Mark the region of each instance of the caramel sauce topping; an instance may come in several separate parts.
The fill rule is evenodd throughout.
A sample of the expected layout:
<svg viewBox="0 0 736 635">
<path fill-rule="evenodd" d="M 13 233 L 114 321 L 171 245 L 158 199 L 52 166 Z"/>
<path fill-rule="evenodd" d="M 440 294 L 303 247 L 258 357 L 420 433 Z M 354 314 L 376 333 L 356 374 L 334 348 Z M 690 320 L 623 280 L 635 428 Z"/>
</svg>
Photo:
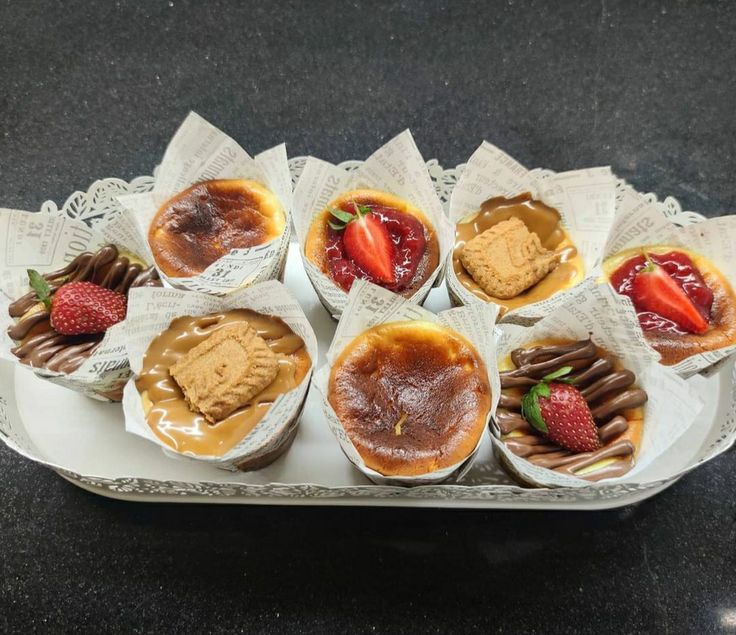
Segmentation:
<svg viewBox="0 0 736 635">
<path fill-rule="evenodd" d="M 177 318 L 151 342 L 144 358 L 142 371 L 135 384 L 141 396 L 147 423 L 159 439 L 178 452 L 204 456 L 222 456 L 240 442 L 262 419 L 278 396 L 296 388 L 305 377 L 312 363 L 303 341 L 282 319 L 245 309 L 239 309 L 203 316 Z M 209 423 L 201 413 L 192 411 L 181 389 L 168 370 L 190 351 L 220 329 L 243 321 L 248 323 L 266 343 L 278 359 L 278 371 L 274 380 L 245 404 L 215 424 Z"/>
<path fill-rule="evenodd" d="M 501 307 L 500 316 L 508 311 L 549 298 L 555 293 L 573 286 L 584 278 L 584 267 L 582 259 L 568 234 L 560 225 L 560 215 L 556 210 L 535 199 L 528 192 L 512 198 L 494 197 L 483 202 L 479 211 L 467 217 L 456 225 L 456 236 L 452 262 L 454 271 L 458 279 L 466 289 L 482 300 L 495 303 Z M 549 273 L 532 287 L 514 297 L 503 299 L 488 295 L 473 278 L 463 265 L 461 258 L 465 244 L 492 227 L 511 218 L 516 218 L 522 221 L 530 231 L 538 236 L 542 247 L 559 254 L 559 264 Z"/>
</svg>

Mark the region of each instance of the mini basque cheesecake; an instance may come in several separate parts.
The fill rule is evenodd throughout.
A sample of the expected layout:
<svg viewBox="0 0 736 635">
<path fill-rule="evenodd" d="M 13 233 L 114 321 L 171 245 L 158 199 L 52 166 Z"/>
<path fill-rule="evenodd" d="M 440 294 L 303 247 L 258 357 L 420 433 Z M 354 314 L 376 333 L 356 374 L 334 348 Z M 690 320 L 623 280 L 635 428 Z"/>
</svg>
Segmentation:
<svg viewBox="0 0 736 635">
<path fill-rule="evenodd" d="M 6 331 L 16 345 L 11 352 L 23 363 L 31 367 L 69 374 L 75 371 L 96 351 L 110 327 L 124 319 L 127 311 L 127 296 L 130 288 L 161 285 L 157 272 L 135 256 L 110 244 L 93 253 L 86 252 L 77 256 L 67 265 L 61 269 L 41 275 L 29 269 L 29 280 L 32 290 L 9 305 L 9 315 L 17 321 Z"/>
<path fill-rule="evenodd" d="M 439 245 L 435 230 L 423 212 L 406 201 L 385 192 L 363 189 L 346 192 L 332 201 L 312 219 L 305 246 L 305 256 L 346 293 L 356 278 L 365 279 L 405 297 L 413 296 L 439 265 Z"/>
<path fill-rule="evenodd" d="M 250 180 L 210 180 L 195 184 L 167 201 L 159 208 L 149 228 L 148 240 L 155 262 L 162 272 L 172 278 L 195 276 L 232 250 L 250 248 L 265 244 L 282 235 L 286 226 L 286 216 L 283 208 L 275 194 L 257 182 Z"/>
<path fill-rule="evenodd" d="M 500 315 L 528 304 L 541 301 L 580 282 L 585 275 L 582 259 L 567 232 L 562 228 L 559 211 L 535 199 L 528 192 L 512 198 L 498 197 L 491 198 L 482 203 L 479 210 L 461 219 L 457 225 L 452 261 L 454 272 L 459 282 L 471 293 L 480 299 L 501 306 Z"/>
<path fill-rule="evenodd" d="M 622 476 L 632 469 L 640 442 L 644 423 L 644 405 L 647 400 L 647 392 L 637 387 L 635 374 L 624 368 L 617 358 L 588 339 L 579 341 L 540 341 L 512 351 L 509 358 L 500 362 L 501 395 L 495 418 L 503 441 L 511 452 L 538 466 L 587 480 L 594 481 Z"/>
<path fill-rule="evenodd" d="M 731 286 L 718 269 L 705 257 L 679 247 L 656 245 L 626 250 L 606 260 L 603 265 L 604 273 L 614 290 L 632 300 L 639 322 L 650 345 L 662 355 L 661 364 L 674 365 L 692 355 L 722 348 L 736 343 L 736 297 Z"/>
<path fill-rule="evenodd" d="M 342 352 L 332 367 L 328 387 L 328 400 L 355 448 L 367 467 L 385 476 L 415 476 L 427 474 L 458 464 L 473 452 L 485 428 L 491 404 L 491 392 L 485 364 L 475 348 L 462 336 L 446 327 L 428 321 L 408 321 L 383 324 L 367 330 L 352 341 Z"/>
<path fill-rule="evenodd" d="M 280 318 L 245 309 L 236 309 L 202 316 L 177 318 L 151 342 L 144 357 L 141 372 L 134 383 L 141 397 L 147 424 L 162 442 L 177 452 L 195 456 L 223 456 L 247 436 L 264 417 L 278 397 L 296 388 L 306 376 L 312 363 L 303 340 Z M 274 460 L 288 447 L 296 431 L 296 425 L 290 425 L 286 435 L 267 456 L 259 456 L 255 463 L 246 461 L 238 466 L 242 470 L 258 469 Z"/>
</svg>

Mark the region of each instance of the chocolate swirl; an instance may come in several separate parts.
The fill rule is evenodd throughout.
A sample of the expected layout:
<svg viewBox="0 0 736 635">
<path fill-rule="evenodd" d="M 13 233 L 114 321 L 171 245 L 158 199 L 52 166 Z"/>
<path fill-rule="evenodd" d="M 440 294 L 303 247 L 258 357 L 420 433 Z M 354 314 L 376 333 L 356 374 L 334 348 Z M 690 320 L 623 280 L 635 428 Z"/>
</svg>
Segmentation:
<svg viewBox="0 0 736 635">
<path fill-rule="evenodd" d="M 31 291 L 9 305 L 9 316 L 19 319 L 7 330 L 9 336 L 19 344 L 10 351 L 23 363 L 35 368 L 41 368 L 56 372 L 73 373 L 96 350 L 104 337 L 103 333 L 88 335 L 69 336 L 57 333 L 51 326 L 49 313 L 39 301 L 35 292 Z M 121 254 L 116 246 L 108 245 L 93 253 L 86 252 L 79 255 L 62 269 L 44 274 L 44 278 L 50 286 L 52 295 L 64 284 L 70 282 L 87 281 L 124 294 L 134 287 L 161 286 L 161 282 L 155 269 L 136 262 Z"/>
<path fill-rule="evenodd" d="M 622 476 L 633 467 L 636 448 L 630 440 L 619 438 L 630 426 L 623 412 L 643 406 L 647 400 L 646 392 L 633 386 L 636 380 L 634 373 L 625 369 L 616 369 L 617 364 L 610 356 L 601 352 L 591 339 L 568 343 L 537 346 L 527 349 L 516 349 L 510 355 L 516 369 L 501 373 L 501 385 L 503 389 L 495 417 L 496 424 L 503 435 L 516 434 L 506 438 L 505 443 L 512 452 L 536 465 L 591 481 Z M 598 426 L 598 431 L 603 447 L 595 452 L 575 453 L 555 445 L 529 425 L 521 414 L 521 396 L 516 388 L 524 389 L 537 383 L 544 376 L 564 366 L 572 366 L 577 372 L 570 376 L 586 401 Z M 582 476 L 577 473 L 605 459 L 618 459 Z"/>
</svg>

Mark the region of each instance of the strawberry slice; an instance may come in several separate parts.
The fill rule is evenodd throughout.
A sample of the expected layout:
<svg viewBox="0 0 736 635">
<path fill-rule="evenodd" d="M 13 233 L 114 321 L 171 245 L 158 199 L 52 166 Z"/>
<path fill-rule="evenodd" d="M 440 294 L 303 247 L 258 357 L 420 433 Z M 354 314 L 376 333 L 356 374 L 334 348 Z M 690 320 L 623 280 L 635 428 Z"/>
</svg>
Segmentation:
<svg viewBox="0 0 736 635">
<path fill-rule="evenodd" d="M 579 390 L 567 382 L 571 380 L 563 378 L 574 369 L 570 366 L 565 366 L 546 376 L 526 393 L 522 399 L 522 414 L 528 423 L 557 445 L 574 453 L 591 452 L 599 449 L 602 445 L 590 408 Z"/>
<path fill-rule="evenodd" d="M 394 245 L 386 228 L 372 211 L 370 207 L 353 203 L 355 214 L 351 214 L 342 210 L 331 210 L 332 215 L 345 224 L 340 225 L 330 221 L 330 226 L 336 230 L 344 228 L 344 244 L 347 255 L 362 269 L 377 281 L 386 284 L 393 284 L 396 280 L 394 268 Z"/>
<path fill-rule="evenodd" d="M 646 260 L 646 266 L 638 272 L 633 281 L 632 288 L 632 299 L 637 309 L 655 313 L 676 323 L 682 330 L 693 333 L 704 333 L 708 328 L 708 322 L 682 288 L 662 267 L 656 264 L 645 254 Z"/>
</svg>

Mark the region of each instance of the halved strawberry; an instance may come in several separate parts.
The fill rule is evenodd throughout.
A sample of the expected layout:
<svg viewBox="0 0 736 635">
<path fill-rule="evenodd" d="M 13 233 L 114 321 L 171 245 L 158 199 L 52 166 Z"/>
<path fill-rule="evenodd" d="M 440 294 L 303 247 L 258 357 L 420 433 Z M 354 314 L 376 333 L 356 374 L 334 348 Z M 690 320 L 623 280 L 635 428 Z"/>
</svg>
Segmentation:
<svg viewBox="0 0 736 635">
<path fill-rule="evenodd" d="M 578 389 L 568 383 L 562 378 L 574 369 L 570 366 L 566 366 L 546 376 L 526 393 L 522 399 L 522 414 L 528 423 L 545 435 L 554 443 L 573 452 L 591 452 L 599 449 L 602 444 L 588 404 Z"/>
<path fill-rule="evenodd" d="M 125 318 L 127 310 L 127 300 L 125 295 L 90 282 L 80 281 L 67 283 L 58 288 L 53 294 L 48 282 L 36 271 L 28 270 L 30 286 L 35 290 L 40 300 L 50 312 L 50 324 L 55 331 L 63 335 L 76 335 L 102 333 Z"/>
<path fill-rule="evenodd" d="M 645 254 L 647 261 L 646 266 L 638 272 L 633 281 L 632 288 L 632 299 L 637 309 L 655 313 L 676 323 L 682 330 L 693 333 L 704 333 L 708 328 L 708 322 L 679 284 L 660 266 L 655 263 Z"/>
<path fill-rule="evenodd" d="M 339 210 L 331 210 L 331 214 L 344 224 L 338 224 L 330 221 L 330 226 L 335 230 L 344 229 L 344 245 L 348 256 L 362 269 L 377 281 L 386 284 L 392 284 L 396 281 L 394 267 L 394 245 L 387 230 L 383 225 L 378 217 L 372 213 L 370 207 L 353 203 L 355 214 Z"/>
</svg>

